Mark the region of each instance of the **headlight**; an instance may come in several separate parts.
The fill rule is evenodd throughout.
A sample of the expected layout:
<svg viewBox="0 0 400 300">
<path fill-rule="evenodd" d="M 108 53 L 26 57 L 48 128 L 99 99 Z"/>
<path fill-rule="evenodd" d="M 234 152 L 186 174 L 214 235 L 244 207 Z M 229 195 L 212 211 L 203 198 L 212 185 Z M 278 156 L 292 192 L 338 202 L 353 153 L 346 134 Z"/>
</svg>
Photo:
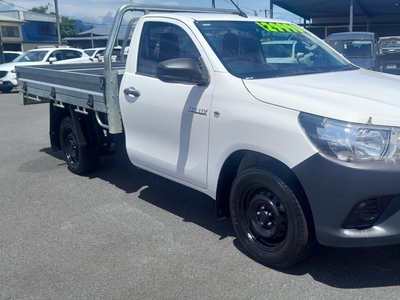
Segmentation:
<svg viewBox="0 0 400 300">
<path fill-rule="evenodd" d="M 382 160 L 387 159 L 400 159 L 400 128 L 394 127 L 374 126 L 366 124 L 360 124 L 344 122 L 304 113 L 299 114 L 300 123 L 310 139 L 321 152 L 335 158 L 346 161 Z"/>
</svg>

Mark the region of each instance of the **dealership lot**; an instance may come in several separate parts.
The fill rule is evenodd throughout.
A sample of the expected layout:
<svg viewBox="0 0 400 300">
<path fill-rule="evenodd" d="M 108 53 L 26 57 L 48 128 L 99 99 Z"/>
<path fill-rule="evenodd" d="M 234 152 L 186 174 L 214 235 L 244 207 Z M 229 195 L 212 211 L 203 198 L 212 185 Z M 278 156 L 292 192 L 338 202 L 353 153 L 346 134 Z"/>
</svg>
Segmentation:
<svg viewBox="0 0 400 300">
<path fill-rule="evenodd" d="M 259 265 L 246 255 L 236 238 L 229 220 L 216 221 L 213 200 L 197 192 L 131 166 L 124 155 L 102 158 L 99 171 L 89 176 L 76 176 L 68 171 L 60 154 L 51 151 L 48 136 L 48 104 L 20 107 L 18 92 L 0 95 L 0 242 L 0 299 L 251 299 L 397 299 L 400 292 L 400 246 L 360 249 L 339 249 L 318 247 L 313 256 L 303 263 L 289 269 L 275 270 Z"/>
</svg>

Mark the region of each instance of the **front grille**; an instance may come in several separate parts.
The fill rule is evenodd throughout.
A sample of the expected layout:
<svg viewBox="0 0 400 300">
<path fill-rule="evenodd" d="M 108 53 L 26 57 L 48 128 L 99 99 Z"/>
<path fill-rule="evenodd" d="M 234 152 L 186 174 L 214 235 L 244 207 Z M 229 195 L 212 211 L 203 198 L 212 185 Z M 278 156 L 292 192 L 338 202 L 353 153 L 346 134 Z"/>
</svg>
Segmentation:
<svg viewBox="0 0 400 300">
<path fill-rule="evenodd" d="M 6 76 L 8 72 L 9 71 L 0 71 L 0 78 L 2 78 Z"/>
</svg>

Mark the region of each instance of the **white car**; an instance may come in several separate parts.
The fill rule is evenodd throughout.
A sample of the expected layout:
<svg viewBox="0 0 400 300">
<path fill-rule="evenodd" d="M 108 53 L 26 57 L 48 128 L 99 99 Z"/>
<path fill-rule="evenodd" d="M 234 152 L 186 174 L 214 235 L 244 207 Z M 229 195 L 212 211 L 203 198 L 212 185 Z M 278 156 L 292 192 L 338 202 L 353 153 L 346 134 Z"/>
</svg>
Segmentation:
<svg viewBox="0 0 400 300">
<path fill-rule="evenodd" d="M 9 63 L 1 64 L 0 67 L 0 91 L 4 93 L 11 92 L 12 89 L 17 86 L 17 81 L 15 71 L 15 65 L 28 65 L 32 64 L 36 65 L 53 63 L 57 64 L 80 63 L 90 63 L 92 62 L 87 54 L 81 49 L 67 48 L 40 48 L 30 50 L 22 54 L 13 61 Z"/>
<path fill-rule="evenodd" d="M 18 51 L 3 51 L 4 61 L 4 63 L 8 63 L 11 62 L 23 53 L 24 52 Z"/>
<path fill-rule="evenodd" d="M 98 57 L 100 54 L 101 56 L 105 49 L 105 47 L 99 47 L 95 48 L 90 48 L 82 50 L 90 57 L 90 59 L 94 62 L 99 62 Z"/>
<path fill-rule="evenodd" d="M 84 49 L 84 52 L 89 55 L 90 59 L 94 62 L 104 62 L 104 55 L 105 47 L 100 47 L 96 48 L 92 48 Z M 113 49 L 113 50 L 111 58 L 113 62 L 117 61 L 120 55 L 121 46 L 118 46 Z M 129 47 L 126 47 L 124 53 L 126 53 L 125 57 L 126 57 Z"/>
</svg>

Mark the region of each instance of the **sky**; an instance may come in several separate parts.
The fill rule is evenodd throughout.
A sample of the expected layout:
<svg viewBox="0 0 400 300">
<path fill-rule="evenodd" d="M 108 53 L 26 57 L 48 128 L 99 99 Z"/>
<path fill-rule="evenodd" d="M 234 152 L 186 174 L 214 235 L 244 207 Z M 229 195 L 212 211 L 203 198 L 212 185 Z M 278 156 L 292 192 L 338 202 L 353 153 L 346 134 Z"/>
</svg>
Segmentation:
<svg viewBox="0 0 400 300">
<path fill-rule="evenodd" d="M 106 26 L 112 24 L 115 13 L 121 5 L 131 2 L 133 3 L 151 5 L 149 4 L 200 7 L 211 7 L 213 0 L 124 0 L 126 1 L 112 0 L 58 0 L 59 15 L 69 17 L 73 19 L 78 19 L 95 26 Z M 36 7 L 50 4 L 50 11 L 55 12 L 55 0 L 0 0 L 0 11 L 5 10 L 27 10 Z M 269 0 L 260 1 L 256 0 L 233 0 L 244 11 L 250 15 L 256 12 L 260 16 L 265 16 L 265 10 L 269 10 Z M 300 18 L 274 5 L 274 18 L 282 19 L 295 22 L 300 22 Z M 214 0 L 217 8 L 235 8 L 229 0 Z"/>
</svg>

